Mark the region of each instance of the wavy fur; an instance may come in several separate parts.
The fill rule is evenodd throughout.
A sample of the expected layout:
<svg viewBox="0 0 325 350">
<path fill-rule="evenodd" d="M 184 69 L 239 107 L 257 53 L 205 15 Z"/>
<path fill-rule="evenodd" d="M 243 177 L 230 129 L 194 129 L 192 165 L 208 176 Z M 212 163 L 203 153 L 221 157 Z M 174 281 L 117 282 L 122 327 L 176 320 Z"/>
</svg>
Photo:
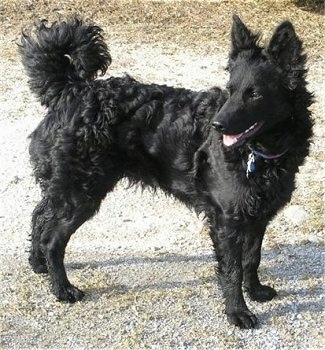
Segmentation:
<svg viewBox="0 0 325 350">
<path fill-rule="evenodd" d="M 120 179 L 127 178 L 130 182 L 161 189 L 207 217 L 218 264 L 219 278 L 225 297 L 226 312 L 231 323 L 243 328 L 253 328 L 257 322 L 255 315 L 249 311 L 243 298 L 242 283 L 253 300 L 264 301 L 272 299 L 276 294 L 275 290 L 260 283 L 257 271 L 260 262 L 262 239 L 268 222 L 290 199 L 295 186 L 294 176 L 308 154 L 312 127 L 309 108 L 313 98 L 306 89 L 305 72 L 305 56 L 302 51 L 302 46 L 290 22 L 285 22 L 276 29 L 267 48 L 259 47 L 257 37 L 238 18 L 234 17 L 229 65 L 230 75 L 227 92 L 217 88 L 200 92 L 154 84 L 143 84 L 128 76 L 103 80 L 94 79 L 99 71 L 104 74 L 111 60 L 100 28 L 75 18 L 48 26 L 45 21 L 37 25 L 32 32 L 23 34 L 20 51 L 28 76 L 31 89 L 47 108 L 47 113 L 31 136 L 30 154 L 36 177 L 42 189 L 42 198 L 34 211 L 32 221 L 32 245 L 29 260 L 34 272 L 49 272 L 54 294 L 61 300 L 72 302 L 82 299 L 83 293 L 69 282 L 63 263 L 65 248 L 71 235 L 98 210 L 101 201 Z M 274 160 L 256 159 L 256 170 L 247 178 L 247 161 L 252 148 L 268 154 L 284 154 Z"/>
</svg>

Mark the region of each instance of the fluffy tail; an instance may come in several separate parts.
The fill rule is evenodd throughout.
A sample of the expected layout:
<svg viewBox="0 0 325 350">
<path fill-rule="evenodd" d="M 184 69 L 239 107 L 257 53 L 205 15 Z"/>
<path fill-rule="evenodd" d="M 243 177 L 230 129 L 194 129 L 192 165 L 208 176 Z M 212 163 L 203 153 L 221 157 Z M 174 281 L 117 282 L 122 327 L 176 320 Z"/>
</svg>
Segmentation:
<svg viewBox="0 0 325 350">
<path fill-rule="evenodd" d="M 48 106 L 57 102 L 62 92 L 67 86 L 75 83 L 94 79 L 99 71 L 104 74 L 111 62 L 111 58 L 106 45 L 103 40 L 102 31 L 98 26 L 85 24 L 79 18 L 73 18 L 65 22 L 56 22 L 49 26 L 46 21 L 43 21 L 27 33 L 23 33 L 19 50 L 22 57 L 22 62 L 30 79 L 29 82 L 31 90 L 39 97 L 42 104 Z"/>
</svg>

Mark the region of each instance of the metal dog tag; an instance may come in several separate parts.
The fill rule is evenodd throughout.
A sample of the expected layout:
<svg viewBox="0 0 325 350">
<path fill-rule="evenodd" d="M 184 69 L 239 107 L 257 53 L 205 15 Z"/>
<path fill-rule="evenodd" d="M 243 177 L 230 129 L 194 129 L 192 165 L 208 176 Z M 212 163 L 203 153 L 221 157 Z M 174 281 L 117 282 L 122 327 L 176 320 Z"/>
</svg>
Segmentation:
<svg viewBox="0 0 325 350">
<path fill-rule="evenodd" d="M 249 178 L 250 174 L 254 173 L 256 169 L 256 165 L 255 160 L 256 162 L 255 156 L 253 152 L 251 152 L 248 157 L 246 173 L 246 177 Z"/>
</svg>

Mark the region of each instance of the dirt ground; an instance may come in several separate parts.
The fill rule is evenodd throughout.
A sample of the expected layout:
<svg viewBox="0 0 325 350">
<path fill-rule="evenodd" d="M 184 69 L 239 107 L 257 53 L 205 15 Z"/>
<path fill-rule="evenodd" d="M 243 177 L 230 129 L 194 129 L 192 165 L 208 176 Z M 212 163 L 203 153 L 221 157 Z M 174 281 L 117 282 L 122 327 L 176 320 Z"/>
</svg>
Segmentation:
<svg viewBox="0 0 325 350">
<path fill-rule="evenodd" d="M 309 0 L 304 8 L 299 0 L 255 1 L 139 1 L 71 0 L 63 1 L 3 0 L 0 6 L 0 67 L 1 71 L 0 100 L 0 154 L 1 158 L 0 185 L 0 253 L 0 349 L 29 349 L 138 349 L 142 348 L 173 349 L 324 349 L 324 237 L 325 123 L 324 116 L 325 94 L 324 83 L 325 61 L 324 14 Z M 108 75 L 121 75 L 126 72 L 145 82 L 154 82 L 200 90 L 216 85 L 224 87 L 228 77 L 225 69 L 232 13 L 237 13 L 252 29 L 263 32 L 263 40 L 269 38 L 274 27 L 283 19 L 292 20 L 309 56 L 309 89 L 315 93 L 315 102 L 312 108 L 315 125 L 311 153 L 298 175 L 297 188 L 291 202 L 270 224 L 264 246 L 261 268 L 262 281 L 277 288 L 278 297 L 265 305 L 249 302 L 249 307 L 259 317 L 258 329 L 245 331 L 229 326 L 223 313 L 223 303 L 215 276 L 215 266 L 211 244 L 202 230 L 202 221 L 179 203 L 161 193 L 154 197 L 149 191 L 127 190 L 124 182 L 105 200 L 98 215 L 83 226 L 73 237 L 67 249 L 66 266 L 71 281 L 86 292 L 85 300 L 74 305 L 59 303 L 50 292 L 47 277 L 33 274 L 27 263 L 28 238 L 30 230 L 30 214 L 39 198 L 39 191 L 33 180 L 28 159 L 28 135 L 36 126 L 44 111 L 28 90 L 26 77 L 16 52 L 16 43 L 22 28 L 41 18 L 57 19 L 74 13 L 90 18 L 104 28 L 113 60 Z M 305 214 L 298 224 L 287 212 L 297 207 Z"/>
</svg>

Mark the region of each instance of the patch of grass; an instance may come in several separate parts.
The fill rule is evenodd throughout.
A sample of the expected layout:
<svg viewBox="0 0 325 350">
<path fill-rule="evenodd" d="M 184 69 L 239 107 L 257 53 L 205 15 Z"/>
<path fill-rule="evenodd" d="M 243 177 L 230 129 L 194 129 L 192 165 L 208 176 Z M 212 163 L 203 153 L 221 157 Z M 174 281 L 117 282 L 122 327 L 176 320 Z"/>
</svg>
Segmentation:
<svg viewBox="0 0 325 350">
<path fill-rule="evenodd" d="M 322 0 L 292 0 L 293 3 L 297 6 L 307 11 L 312 11 L 324 14 L 324 1 Z"/>
<path fill-rule="evenodd" d="M 229 45 L 229 32 L 231 25 L 231 17 L 233 13 L 237 14 L 255 31 L 261 30 L 268 37 L 277 24 L 284 19 L 291 19 L 296 26 L 298 33 L 303 39 L 307 50 L 310 55 L 318 56 L 321 50 L 325 48 L 325 33 L 323 29 L 323 16 L 318 12 L 306 12 L 302 7 L 296 6 L 296 0 L 267 0 L 263 1 L 249 0 L 195 1 L 111 0 L 94 0 L 90 2 L 82 0 L 46 1 L 36 0 L 3 0 L 0 6 L 0 18 L 4 33 L 19 36 L 22 27 L 29 25 L 36 20 L 46 18 L 52 21 L 78 14 L 94 21 L 104 27 L 110 38 L 116 38 L 120 41 L 129 42 L 171 42 L 181 47 L 187 47 L 205 52 L 210 52 Z M 309 0 L 303 0 L 307 4 Z"/>
</svg>

